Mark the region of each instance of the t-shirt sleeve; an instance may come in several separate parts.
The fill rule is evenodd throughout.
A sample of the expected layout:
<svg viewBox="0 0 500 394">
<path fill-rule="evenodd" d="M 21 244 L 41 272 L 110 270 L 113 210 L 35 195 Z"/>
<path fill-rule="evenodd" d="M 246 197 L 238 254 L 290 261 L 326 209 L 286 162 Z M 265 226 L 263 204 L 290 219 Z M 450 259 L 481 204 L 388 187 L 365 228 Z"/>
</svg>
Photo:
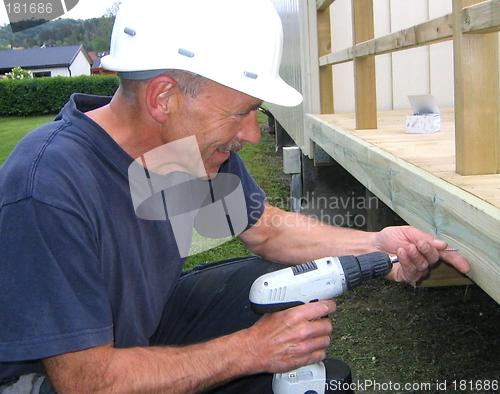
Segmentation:
<svg viewBox="0 0 500 394">
<path fill-rule="evenodd" d="M 237 175 L 240 179 L 244 192 L 248 218 L 248 228 L 254 225 L 261 217 L 264 211 L 266 196 L 265 192 L 260 188 L 252 176 L 247 171 L 239 155 L 231 153 L 231 157 L 224 165 L 221 169 L 221 172 L 231 173 Z"/>
<path fill-rule="evenodd" d="M 81 217 L 31 198 L 0 207 L 0 362 L 35 360 L 59 354 L 80 350 L 113 342 L 112 314 L 108 296 L 100 271 L 96 240 Z"/>
</svg>

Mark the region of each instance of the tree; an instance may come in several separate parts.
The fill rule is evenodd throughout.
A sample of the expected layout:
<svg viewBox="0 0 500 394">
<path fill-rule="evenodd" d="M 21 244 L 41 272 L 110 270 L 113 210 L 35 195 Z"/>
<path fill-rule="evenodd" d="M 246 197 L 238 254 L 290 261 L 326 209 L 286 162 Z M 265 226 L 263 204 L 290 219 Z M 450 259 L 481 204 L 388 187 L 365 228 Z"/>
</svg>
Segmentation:
<svg viewBox="0 0 500 394">
<path fill-rule="evenodd" d="M 39 47 L 44 43 L 48 46 L 56 46 L 77 45 L 82 44 L 86 50 L 91 51 L 102 52 L 109 51 L 109 39 L 111 35 L 114 17 L 101 17 L 85 20 L 77 20 L 62 18 L 13 34 L 9 26 L 0 27 L 0 48 L 8 49 L 15 47 L 21 47 L 26 48 Z M 120 2 L 116 2 L 118 7 Z"/>
<path fill-rule="evenodd" d="M 115 1 L 110 8 L 107 9 L 105 14 L 103 15 L 106 17 L 115 17 L 119 9 L 121 2 L 122 1 Z"/>
</svg>

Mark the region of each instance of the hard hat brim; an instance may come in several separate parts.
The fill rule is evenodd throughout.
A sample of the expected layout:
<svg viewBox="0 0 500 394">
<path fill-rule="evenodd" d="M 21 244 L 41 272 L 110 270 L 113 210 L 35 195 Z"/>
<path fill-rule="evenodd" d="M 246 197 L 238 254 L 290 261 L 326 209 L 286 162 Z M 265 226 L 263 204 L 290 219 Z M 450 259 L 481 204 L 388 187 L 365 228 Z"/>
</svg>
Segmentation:
<svg viewBox="0 0 500 394">
<path fill-rule="evenodd" d="M 286 107 L 294 107 L 302 103 L 303 99 L 303 95 L 280 78 L 275 80 L 272 82 L 263 84 L 262 89 L 255 89 L 255 93 L 249 92 L 243 92 L 250 95 L 251 95 L 268 103 Z"/>
</svg>

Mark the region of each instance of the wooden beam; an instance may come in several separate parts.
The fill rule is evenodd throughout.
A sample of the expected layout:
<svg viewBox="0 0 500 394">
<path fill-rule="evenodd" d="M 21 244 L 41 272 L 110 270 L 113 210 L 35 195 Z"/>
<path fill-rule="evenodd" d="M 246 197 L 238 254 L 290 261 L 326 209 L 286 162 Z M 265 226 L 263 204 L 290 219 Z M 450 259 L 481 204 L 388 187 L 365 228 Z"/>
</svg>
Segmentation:
<svg viewBox="0 0 500 394">
<path fill-rule="evenodd" d="M 355 89 L 356 125 L 356 129 L 377 129 L 377 123 L 376 81 L 375 62 L 375 56 L 368 56 L 363 58 L 355 58 L 354 65 Z M 374 33 L 373 0 L 352 0 L 353 30 L 353 39 L 355 44 L 373 39 Z"/>
<path fill-rule="evenodd" d="M 475 5 L 467 7 L 462 11 L 462 31 L 465 33 L 484 33 L 498 31 L 500 28 L 500 0 L 492 0 L 490 1 L 485 1 Z"/>
<path fill-rule="evenodd" d="M 327 10 L 330 6 L 335 0 L 316 0 L 317 11 L 320 12 Z"/>
<path fill-rule="evenodd" d="M 326 54 L 320 58 L 320 65 L 332 64 L 332 65 L 344 63 L 352 60 L 357 57 L 372 55 L 379 55 L 437 43 L 453 38 L 453 14 L 448 14 L 388 35 L 367 41 L 346 49 L 337 52 Z M 462 15 L 458 24 L 462 26 L 462 32 L 471 34 L 500 31 L 500 0 L 491 0 L 482 2 L 474 6 L 468 7 L 461 12 Z"/>
<path fill-rule="evenodd" d="M 373 55 L 378 55 L 418 47 L 451 39 L 453 35 L 452 19 L 452 15 L 450 14 L 423 23 L 376 39 L 372 39 L 349 48 L 320 57 L 320 65 L 333 64 L 338 64 L 350 61 L 357 57 Z"/>
<path fill-rule="evenodd" d="M 456 162 L 456 172 L 462 175 L 493 174 L 498 172 L 499 118 L 498 110 L 499 106 L 499 45 L 497 33 L 479 34 L 465 34 L 460 30 L 455 30 L 454 35 L 455 98 Z M 461 23 L 463 5 L 468 6 L 480 0 L 453 0 L 454 21 L 457 25 Z"/>
<path fill-rule="evenodd" d="M 432 287 L 455 286 L 469 285 L 474 284 L 466 275 L 462 274 L 458 271 L 452 267 L 448 265 L 443 262 L 439 262 L 437 266 L 430 271 L 430 276 L 420 281 L 412 284 L 416 287 Z"/>
<path fill-rule="evenodd" d="M 323 66 L 320 66 L 320 106 L 322 114 L 334 113 L 333 81 L 333 69 L 331 65 L 327 65 Z M 332 44 L 330 16 L 330 10 L 327 6 L 327 8 L 317 13 L 318 46 L 319 57 L 331 52 Z"/>
<path fill-rule="evenodd" d="M 451 247 L 457 248 L 471 262 L 472 270 L 468 276 L 500 304 L 500 260 L 500 209 L 454 185 L 427 172 L 370 143 L 330 122 L 325 120 L 325 116 L 306 114 L 305 120 L 306 128 L 310 130 L 313 141 L 317 144 L 353 175 L 359 181 L 408 223 L 424 231 L 431 233 L 448 242 Z"/>
</svg>

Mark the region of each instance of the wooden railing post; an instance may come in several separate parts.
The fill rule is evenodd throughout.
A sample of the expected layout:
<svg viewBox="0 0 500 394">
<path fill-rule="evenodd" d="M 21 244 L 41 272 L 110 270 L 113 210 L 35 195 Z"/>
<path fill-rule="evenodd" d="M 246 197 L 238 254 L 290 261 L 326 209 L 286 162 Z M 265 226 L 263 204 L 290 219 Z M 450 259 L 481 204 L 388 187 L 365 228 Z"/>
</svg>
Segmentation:
<svg viewBox="0 0 500 394">
<path fill-rule="evenodd" d="M 331 53 L 332 47 L 331 29 L 330 20 L 330 10 L 329 8 L 332 1 L 322 1 L 318 3 L 317 13 L 318 49 L 320 57 Z M 334 113 L 333 77 L 333 65 L 328 65 L 324 66 L 320 66 L 320 106 L 322 114 L 330 114 Z"/>
<path fill-rule="evenodd" d="M 377 123 L 376 81 L 375 62 L 375 57 L 371 55 L 364 57 L 354 59 L 355 84 L 355 100 L 356 122 L 356 129 L 377 129 Z M 354 45 L 374 38 L 374 29 L 373 0 L 352 0 L 353 36 Z"/>
<path fill-rule="evenodd" d="M 499 96 L 499 45 L 497 33 L 479 34 L 463 34 L 461 27 L 463 23 L 462 18 L 462 8 L 481 2 L 481 0 L 453 0 L 454 40 L 455 92 L 456 172 L 462 175 L 494 174 L 500 172 L 500 161 Z"/>
</svg>

